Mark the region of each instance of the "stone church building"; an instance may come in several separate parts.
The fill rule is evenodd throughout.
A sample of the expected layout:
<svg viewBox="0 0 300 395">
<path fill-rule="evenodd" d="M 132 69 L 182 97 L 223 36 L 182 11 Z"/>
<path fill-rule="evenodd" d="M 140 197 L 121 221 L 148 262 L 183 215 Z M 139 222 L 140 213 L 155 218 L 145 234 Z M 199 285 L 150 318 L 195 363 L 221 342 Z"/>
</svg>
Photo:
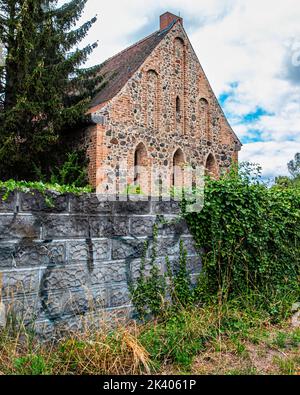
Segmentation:
<svg viewBox="0 0 300 395">
<path fill-rule="evenodd" d="M 160 29 L 154 33 L 114 56 L 103 63 L 101 71 L 105 83 L 103 88 L 91 102 L 90 111 L 92 123 L 88 130 L 88 154 L 90 161 L 88 173 L 90 182 L 98 191 L 108 189 L 107 183 L 110 176 L 108 169 L 117 170 L 117 177 L 130 185 L 139 184 L 151 196 L 151 169 L 165 169 L 171 185 L 175 185 L 182 174 L 176 174 L 173 169 L 178 168 L 203 166 L 207 172 L 216 177 L 223 171 L 229 168 L 232 162 L 238 160 L 238 152 L 241 148 L 241 143 L 230 126 L 213 92 L 185 31 L 182 18 L 167 12 L 160 17 Z M 121 168 L 125 163 L 128 171 L 122 175 Z"/>
</svg>

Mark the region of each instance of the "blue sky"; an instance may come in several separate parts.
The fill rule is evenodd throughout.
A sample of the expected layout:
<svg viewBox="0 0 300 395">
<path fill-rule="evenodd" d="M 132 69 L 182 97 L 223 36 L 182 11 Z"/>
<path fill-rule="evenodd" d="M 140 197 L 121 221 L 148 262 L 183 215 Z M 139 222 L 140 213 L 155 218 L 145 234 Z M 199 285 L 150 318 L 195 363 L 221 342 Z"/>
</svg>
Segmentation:
<svg viewBox="0 0 300 395">
<path fill-rule="evenodd" d="M 184 25 L 203 68 L 234 130 L 244 144 L 240 156 L 241 160 L 247 160 L 261 164 L 263 168 L 263 176 L 272 178 L 280 174 L 287 174 L 287 163 L 300 149 L 300 0 L 294 0 L 201 0 L 111 0 L 107 3 L 96 0 L 88 0 L 86 11 L 83 20 L 98 14 L 98 20 L 90 32 L 87 42 L 99 40 L 99 46 L 90 59 L 89 65 L 97 64 L 140 39 L 158 29 L 159 15 L 166 11 L 181 15 L 184 19 Z"/>
</svg>

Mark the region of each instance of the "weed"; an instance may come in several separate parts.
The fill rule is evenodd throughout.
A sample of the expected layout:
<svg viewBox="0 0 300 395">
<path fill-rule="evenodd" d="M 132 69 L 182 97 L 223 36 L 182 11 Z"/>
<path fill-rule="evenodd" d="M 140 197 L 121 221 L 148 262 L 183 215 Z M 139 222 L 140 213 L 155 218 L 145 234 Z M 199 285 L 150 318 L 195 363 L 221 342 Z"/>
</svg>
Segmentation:
<svg viewBox="0 0 300 395">
<path fill-rule="evenodd" d="M 285 375 L 294 375 L 298 373 L 299 373 L 300 367 L 300 357 L 298 356 L 286 359 L 280 358 L 274 358 L 274 361 L 276 365 L 278 365 L 279 368 L 281 373 Z"/>
</svg>

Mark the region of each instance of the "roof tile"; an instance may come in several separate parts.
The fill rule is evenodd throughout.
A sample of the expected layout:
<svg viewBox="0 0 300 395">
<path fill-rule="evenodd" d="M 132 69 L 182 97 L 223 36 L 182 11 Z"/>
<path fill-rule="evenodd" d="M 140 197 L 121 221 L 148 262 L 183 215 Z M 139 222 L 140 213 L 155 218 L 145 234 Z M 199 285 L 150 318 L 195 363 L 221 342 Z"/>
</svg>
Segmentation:
<svg viewBox="0 0 300 395">
<path fill-rule="evenodd" d="M 90 106 L 92 108 L 113 98 L 122 88 L 144 62 L 146 59 L 167 34 L 173 24 L 171 24 L 168 28 L 162 31 L 158 31 L 154 33 L 121 52 L 107 60 L 103 63 L 100 74 L 104 76 L 104 81 L 107 81 L 106 85 L 101 90 L 93 99 Z"/>
</svg>

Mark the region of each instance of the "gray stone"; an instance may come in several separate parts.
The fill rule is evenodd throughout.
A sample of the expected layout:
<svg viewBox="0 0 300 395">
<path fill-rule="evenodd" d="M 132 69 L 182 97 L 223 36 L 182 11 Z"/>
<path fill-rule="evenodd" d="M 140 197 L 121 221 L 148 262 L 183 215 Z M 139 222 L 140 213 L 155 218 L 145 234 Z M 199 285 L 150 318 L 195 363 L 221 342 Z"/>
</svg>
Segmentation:
<svg viewBox="0 0 300 395">
<path fill-rule="evenodd" d="M 127 305 L 131 303 L 130 298 L 129 291 L 126 283 L 122 286 L 116 287 L 110 289 L 110 306 L 112 307 L 123 306 Z"/>
<path fill-rule="evenodd" d="M 174 255 L 178 256 L 179 252 L 179 238 L 175 236 L 175 237 L 172 238 L 168 237 L 158 237 L 157 242 L 157 252 L 158 256 L 164 256 L 162 257 L 169 256 L 174 256 Z M 149 250 L 150 252 L 151 250 L 151 246 Z M 153 243 L 151 243 L 152 247 Z"/>
<path fill-rule="evenodd" d="M 15 261 L 15 257 L 16 243 L 6 243 L 0 242 L 0 268 L 12 268 L 16 266 Z"/>
<path fill-rule="evenodd" d="M 152 212 L 155 214 L 180 214 L 181 211 L 180 206 L 180 202 L 178 201 L 171 200 L 169 201 L 153 201 L 151 202 L 152 208 Z"/>
<path fill-rule="evenodd" d="M 126 266 L 124 261 L 119 261 L 112 264 L 97 264 L 94 268 L 90 274 L 91 278 L 90 280 L 92 286 L 98 286 L 98 285 L 102 286 L 106 283 L 110 284 L 116 282 L 122 282 L 126 281 Z"/>
<path fill-rule="evenodd" d="M 4 297 L 13 299 L 15 296 L 20 295 L 26 294 L 33 293 L 37 294 L 39 289 L 39 269 L 37 270 L 28 270 L 10 271 L 6 271 L 2 272 L 3 277 L 2 278 L 3 282 L 2 283 L 2 296 Z"/>
<path fill-rule="evenodd" d="M 99 322 L 128 317 L 132 312 L 128 283 L 129 275 L 134 281 L 138 278 L 146 240 L 148 244 L 144 275 L 149 276 L 151 268 L 151 251 L 153 239 L 153 224 L 158 225 L 157 258 L 155 262 L 161 274 L 166 272 L 166 256 L 171 257 L 171 263 L 175 270 L 178 266 L 179 242 L 181 238 L 188 251 L 187 266 L 194 283 L 201 268 L 201 260 L 194 247 L 193 240 L 188 231 L 185 221 L 173 215 L 177 206 L 164 202 L 156 202 L 138 201 L 106 203 L 96 201 L 94 195 L 83 195 L 78 199 L 72 196 L 70 204 L 72 212 L 77 214 L 65 214 L 66 204 L 61 194 L 57 196 L 56 206 L 52 211 L 45 207 L 40 195 L 22 194 L 21 199 L 22 208 L 27 214 L 15 214 L 4 211 L 0 216 L 0 272 L 3 276 L 2 295 L 7 317 L 14 317 L 28 325 L 36 324 L 36 329 L 41 336 L 44 329 L 46 338 L 61 333 L 65 330 L 81 330 L 91 315 L 99 317 Z M 13 210 L 15 202 L 5 208 Z M 151 208 L 156 215 L 148 214 Z"/>
<path fill-rule="evenodd" d="M 51 243 L 35 242 L 28 240 L 23 240 L 17 243 L 0 243 L 0 267 L 7 268 L 18 268 L 47 265 L 52 264 L 57 265 L 65 263 L 65 250 L 64 243 L 53 242 Z"/>
<path fill-rule="evenodd" d="M 113 202 L 101 200 L 101 196 L 96 194 L 85 194 L 80 196 L 70 195 L 70 212 L 80 213 L 97 214 L 97 213 L 102 214 L 100 213 L 112 214 L 113 210 Z"/>
<path fill-rule="evenodd" d="M 102 217 L 90 218 L 91 230 L 91 237 L 103 237 L 122 236 L 126 236 L 129 231 L 129 222 L 128 217 L 117 216 L 111 217 Z"/>
<path fill-rule="evenodd" d="M 90 282 L 91 286 L 99 286 L 103 287 L 108 280 L 109 276 L 108 275 L 108 267 L 103 265 L 98 265 L 98 266 L 93 268 L 92 272 L 90 274 Z"/>
<path fill-rule="evenodd" d="M 79 242 L 73 241 L 68 243 L 69 245 L 69 254 L 68 259 L 71 263 L 75 261 L 76 262 L 86 262 L 91 259 L 94 261 L 102 261 L 110 259 L 110 242 L 108 239 L 106 240 L 89 241 Z"/>
<path fill-rule="evenodd" d="M 127 321 L 131 318 L 132 318 L 134 310 L 131 306 L 123 306 L 119 307 L 116 307 L 107 309 L 102 311 L 100 317 L 100 322 L 105 325 L 106 329 L 108 325 L 112 327 L 112 328 L 116 326 L 121 324 L 125 325 Z"/>
<path fill-rule="evenodd" d="M 16 320 L 19 325 L 25 324 L 32 323 L 36 320 L 43 318 L 43 312 L 40 298 L 36 295 L 37 296 L 27 295 L 19 295 L 11 299 L 2 300 L 6 306 L 6 312 L 7 320 L 11 319 Z"/>
<path fill-rule="evenodd" d="M 93 302 L 92 307 L 92 311 L 96 311 L 100 309 L 103 309 L 109 306 L 109 299 L 108 290 L 105 288 L 101 288 L 97 287 L 97 288 L 92 289 Z"/>
<path fill-rule="evenodd" d="M 52 191 L 48 191 L 43 194 L 38 191 L 32 191 L 27 193 L 20 192 L 20 211 L 25 212 L 49 212 L 53 213 L 58 212 L 68 212 L 68 194 L 61 194 L 57 192 Z"/>
<path fill-rule="evenodd" d="M 83 216 L 71 216 L 57 215 L 48 216 L 43 219 L 43 239 L 64 238 L 89 238 L 89 226 L 87 217 Z"/>
<path fill-rule="evenodd" d="M 31 326 L 33 331 L 38 338 L 44 340 L 49 340 L 49 338 L 53 339 L 54 340 L 55 339 L 55 335 L 54 330 L 55 332 L 55 326 L 54 322 L 49 319 L 45 319 L 47 320 L 39 321 L 34 321 Z M 57 340 L 62 338 L 58 337 Z"/>
<path fill-rule="evenodd" d="M 188 235 L 189 231 L 185 220 L 179 217 L 177 218 L 168 219 L 166 216 L 163 220 L 164 222 L 160 223 L 159 228 L 159 230 L 162 234 L 167 236 L 172 235 L 176 235 L 180 236 L 185 234 Z"/>
<path fill-rule="evenodd" d="M 192 256 L 196 255 L 199 256 L 200 252 L 196 247 L 195 242 L 192 236 L 184 236 L 179 239 L 182 241 L 184 249 L 186 250 L 188 256 Z"/>
<path fill-rule="evenodd" d="M 140 274 L 141 264 L 141 260 L 139 259 L 131 262 L 130 267 L 131 280 L 135 281 L 139 278 Z M 160 273 L 163 274 L 166 270 L 165 266 L 166 266 L 164 258 L 157 258 L 155 262 L 156 267 L 158 267 Z M 145 266 L 144 269 L 143 275 L 146 277 L 150 276 L 150 272 L 152 268 L 151 259 L 146 259 L 144 263 Z"/>
<path fill-rule="evenodd" d="M 79 288 L 84 287 L 87 283 L 87 268 L 83 266 L 70 266 L 62 268 L 49 268 L 42 271 L 41 289 L 43 293 L 48 293 L 53 290 L 63 290 L 69 288 Z"/>
<path fill-rule="evenodd" d="M 108 240 L 97 240 L 93 241 L 94 255 L 94 260 L 97 261 L 102 261 L 109 260 L 111 257 L 111 245 L 110 247 L 111 241 L 107 239 Z"/>
<path fill-rule="evenodd" d="M 142 214 L 149 214 L 150 212 L 150 201 L 141 201 L 143 200 L 132 201 L 128 200 L 130 201 L 118 201 L 114 202 L 114 212 L 118 214 L 126 214 L 124 215 L 131 214 L 137 214 L 141 215 Z"/>
<path fill-rule="evenodd" d="M 0 219 L 0 241 L 3 240 L 28 239 L 38 239 L 40 235 L 40 227 L 41 223 L 40 219 L 33 216 L 16 214 L 17 215 L 2 215 Z"/>
<path fill-rule="evenodd" d="M 138 217 L 131 217 L 130 231 L 130 235 L 135 236 L 152 236 L 153 234 L 153 227 L 156 222 L 157 222 L 155 217 L 149 216 L 144 216 Z"/>
<path fill-rule="evenodd" d="M 88 311 L 89 307 L 89 295 L 83 289 L 73 290 L 65 289 L 58 293 L 56 293 L 51 291 L 44 300 L 43 303 L 46 316 L 50 319 L 57 319 L 61 318 L 66 315 L 71 315 L 75 316 L 78 315 L 83 314 Z"/>
<path fill-rule="evenodd" d="M 75 241 L 73 241 L 68 243 L 68 261 L 71 262 L 73 261 L 78 262 L 85 262 L 88 260 L 89 256 L 89 247 L 87 243 L 88 242 Z"/>
<path fill-rule="evenodd" d="M 145 249 L 145 239 L 141 239 L 131 238 L 125 237 L 127 238 L 122 238 L 114 239 L 112 243 L 112 259 L 116 260 L 130 258 L 130 259 L 134 258 L 138 258 L 141 257 Z"/>
<path fill-rule="evenodd" d="M 111 283 L 126 282 L 127 278 L 127 270 L 126 265 L 124 261 L 119 261 L 121 262 L 116 262 L 108 266 L 108 271 L 107 269 L 108 276 L 108 280 L 107 282 Z"/>
<path fill-rule="evenodd" d="M 192 275 L 196 275 L 200 273 L 201 271 L 202 265 L 201 258 L 197 256 L 186 257 L 186 262 L 187 272 Z M 178 270 L 179 264 L 179 257 L 177 258 L 173 258 L 170 260 L 171 266 L 175 271 Z"/>
<path fill-rule="evenodd" d="M 0 191 L 0 212 L 14 212 L 16 207 L 16 204 L 17 192 L 11 192 L 7 195 L 6 191 L 2 189 Z"/>
</svg>

